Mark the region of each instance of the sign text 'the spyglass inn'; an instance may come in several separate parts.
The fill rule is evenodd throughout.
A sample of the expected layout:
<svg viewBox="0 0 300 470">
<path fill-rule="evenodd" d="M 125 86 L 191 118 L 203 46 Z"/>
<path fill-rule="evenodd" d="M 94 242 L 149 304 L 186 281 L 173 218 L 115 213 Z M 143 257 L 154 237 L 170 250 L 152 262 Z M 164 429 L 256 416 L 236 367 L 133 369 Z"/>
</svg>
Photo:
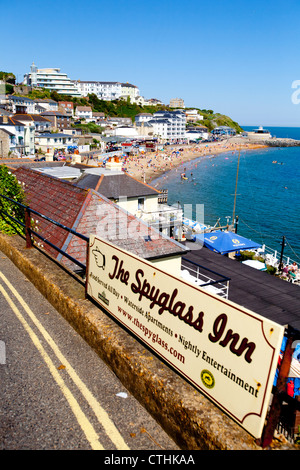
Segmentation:
<svg viewBox="0 0 300 470">
<path fill-rule="evenodd" d="M 261 437 L 283 336 L 285 328 L 234 303 L 209 293 L 158 268 L 154 265 L 93 235 L 90 238 L 88 273 L 88 294 L 121 323 L 227 413 L 252 435 L 257 438 Z"/>
</svg>

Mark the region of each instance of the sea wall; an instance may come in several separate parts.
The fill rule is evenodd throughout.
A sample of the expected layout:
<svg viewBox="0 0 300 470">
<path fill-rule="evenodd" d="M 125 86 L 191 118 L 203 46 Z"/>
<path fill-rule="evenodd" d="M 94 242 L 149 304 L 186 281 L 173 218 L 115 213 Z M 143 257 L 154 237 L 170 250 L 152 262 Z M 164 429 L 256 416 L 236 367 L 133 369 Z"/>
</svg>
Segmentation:
<svg viewBox="0 0 300 470">
<path fill-rule="evenodd" d="M 300 141 L 288 138 L 273 138 L 263 141 L 263 142 L 266 146 L 273 147 L 293 147 L 300 146 Z M 261 140 L 260 143 L 262 143 Z"/>
</svg>

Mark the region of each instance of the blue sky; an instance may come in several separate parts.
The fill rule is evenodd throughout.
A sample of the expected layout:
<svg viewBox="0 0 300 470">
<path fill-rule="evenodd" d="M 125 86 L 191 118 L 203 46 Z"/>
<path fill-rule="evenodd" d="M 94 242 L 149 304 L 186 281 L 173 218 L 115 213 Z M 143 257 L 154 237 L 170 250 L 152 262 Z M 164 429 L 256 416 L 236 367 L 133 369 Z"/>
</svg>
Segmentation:
<svg viewBox="0 0 300 470">
<path fill-rule="evenodd" d="M 108 2 L 101 0 L 90 0 L 86 2 L 75 0 L 43 2 L 35 0 L 28 2 L 17 0 L 12 2 L 0 1 L 1 35 L 0 70 L 12 71 L 21 82 L 33 61 L 39 68 L 58 67 L 72 79 L 129 82 L 138 86 L 144 98 L 157 98 L 168 104 L 171 98 L 183 98 L 186 106 L 212 110 L 228 115 L 242 125 L 285 126 L 300 126 L 300 104 L 292 103 L 292 83 L 300 78 L 300 47 L 299 24 L 300 4 L 299 0 L 278 1 L 254 0 L 250 2 L 216 0 L 211 2 L 168 0 L 137 1 L 133 0 Z"/>
</svg>

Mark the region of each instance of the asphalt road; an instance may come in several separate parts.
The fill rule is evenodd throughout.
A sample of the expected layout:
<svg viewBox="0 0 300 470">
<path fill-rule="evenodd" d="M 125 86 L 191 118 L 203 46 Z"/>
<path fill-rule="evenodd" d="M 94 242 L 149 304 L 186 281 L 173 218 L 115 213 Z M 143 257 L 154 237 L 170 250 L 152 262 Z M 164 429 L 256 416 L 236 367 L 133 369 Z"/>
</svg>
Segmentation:
<svg viewBox="0 0 300 470">
<path fill-rule="evenodd" d="M 0 435 L 0 450 L 146 450 L 150 451 L 179 450 L 176 445 L 124 387 L 113 373 L 87 344 L 46 300 L 4 254 L 0 253 Z"/>
</svg>

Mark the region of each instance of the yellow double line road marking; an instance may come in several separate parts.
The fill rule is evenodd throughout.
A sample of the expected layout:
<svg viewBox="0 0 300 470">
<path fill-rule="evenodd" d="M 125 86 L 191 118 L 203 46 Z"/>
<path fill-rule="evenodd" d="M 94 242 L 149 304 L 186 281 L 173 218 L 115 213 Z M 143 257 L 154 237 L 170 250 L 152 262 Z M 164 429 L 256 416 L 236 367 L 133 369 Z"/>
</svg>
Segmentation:
<svg viewBox="0 0 300 470">
<path fill-rule="evenodd" d="M 41 334 L 53 351 L 58 359 L 66 368 L 66 370 L 77 387 L 87 401 L 104 430 L 118 450 L 129 450 L 128 446 L 111 420 L 109 416 L 79 377 L 76 372 L 62 353 L 54 341 L 36 317 L 28 305 L 4 275 L 0 271 L 0 277 L 10 290 L 19 302 Z M 98 435 L 93 426 L 85 415 L 72 393 L 66 385 L 53 362 L 43 347 L 39 339 L 26 320 L 16 305 L 1 284 L 0 290 L 6 300 L 15 314 L 22 324 L 29 335 L 31 340 L 41 355 L 54 379 L 65 397 L 93 450 L 105 450 L 99 441 Z"/>
</svg>

